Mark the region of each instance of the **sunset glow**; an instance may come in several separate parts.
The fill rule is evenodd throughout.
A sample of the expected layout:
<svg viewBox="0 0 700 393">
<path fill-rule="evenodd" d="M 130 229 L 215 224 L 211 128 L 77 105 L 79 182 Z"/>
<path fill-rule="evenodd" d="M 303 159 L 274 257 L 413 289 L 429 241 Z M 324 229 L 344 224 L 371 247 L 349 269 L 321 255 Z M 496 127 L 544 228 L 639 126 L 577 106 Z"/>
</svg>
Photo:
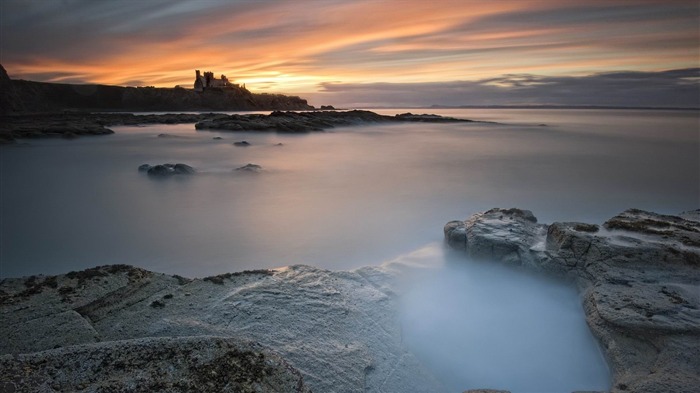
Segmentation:
<svg viewBox="0 0 700 393">
<path fill-rule="evenodd" d="M 512 74 L 530 74 L 542 76 L 579 76 L 618 71 L 655 71 L 699 67 L 698 4 L 695 0 L 596 1 L 582 2 L 553 0 L 451 1 L 364 1 L 236 2 L 208 0 L 204 1 L 91 2 L 2 1 L 1 10 L 1 62 L 13 78 L 55 82 L 170 87 L 177 85 L 191 87 L 195 69 L 212 70 L 256 91 L 281 92 L 314 96 L 324 93 L 324 83 L 434 83 L 454 81 L 475 81 Z"/>
</svg>

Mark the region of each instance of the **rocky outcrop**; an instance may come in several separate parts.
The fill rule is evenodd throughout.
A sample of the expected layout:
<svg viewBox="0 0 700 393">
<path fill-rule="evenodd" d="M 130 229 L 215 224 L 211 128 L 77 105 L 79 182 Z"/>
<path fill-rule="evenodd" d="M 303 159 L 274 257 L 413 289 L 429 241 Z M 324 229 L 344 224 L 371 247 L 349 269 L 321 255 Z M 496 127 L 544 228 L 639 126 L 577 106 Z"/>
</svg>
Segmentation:
<svg viewBox="0 0 700 393">
<path fill-rule="evenodd" d="M 11 142 L 19 138 L 37 138 L 56 137 L 73 138 L 88 135 L 106 135 L 115 133 L 107 127 L 126 125 L 163 124 L 172 124 L 193 123 L 206 118 L 216 116 L 215 114 L 174 114 L 152 115 L 137 115 L 125 113 L 54 113 L 52 114 L 20 114 L 8 115 L 0 117 L 0 142 Z"/>
<path fill-rule="evenodd" d="M 0 64 L 0 115 L 23 111 L 24 109 L 21 97 L 19 96 L 14 87 L 13 82 L 9 77 L 5 69 Z"/>
<path fill-rule="evenodd" d="M 86 135 L 104 135 L 113 133 L 109 126 L 159 124 L 176 124 L 195 123 L 195 129 L 218 129 L 234 131 L 258 131 L 299 132 L 320 131 L 334 127 L 387 122 L 418 122 L 422 121 L 439 122 L 467 122 L 471 120 L 457 119 L 432 115 L 409 115 L 386 116 L 367 111 L 350 111 L 344 112 L 324 111 L 314 112 L 274 112 L 269 115 L 256 114 L 236 115 L 229 115 L 217 113 L 187 114 L 159 114 L 137 115 L 129 113 L 77 113 L 19 114 L 0 116 L 0 143 L 8 143 L 20 138 L 61 137 L 71 138 Z M 235 142 L 235 146 L 246 146 L 250 143 Z M 161 134 L 160 137 L 168 137 L 168 134 Z"/>
<path fill-rule="evenodd" d="M 263 168 L 259 165 L 251 163 L 249 163 L 241 167 L 236 168 L 235 170 L 238 171 L 244 171 L 248 172 L 257 173 L 261 172 Z"/>
<path fill-rule="evenodd" d="M 381 115 L 370 111 L 358 110 L 345 111 L 274 112 L 269 115 L 240 115 L 220 116 L 195 123 L 195 129 L 209 129 L 239 131 L 267 131 L 288 132 L 292 133 L 299 132 L 321 131 L 335 127 L 382 123 L 413 122 L 473 122 L 470 120 L 432 115 L 401 114 L 393 116 Z"/>
<path fill-rule="evenodd" d="M 371 267 L 350 271 L 333 272 L 305 266 L 295 266 L 273 270 L 253 270 L 197 279 L 160 274 L 124 265 L 111 265 L 57 276 L 5 279 L 0 284 L 0 355 L 0 386 L 41 386 L 62 391 L 187 391 L 184 386 L 204 386 L 203 391 L 303 391 L 307 388 L 317 392 L 436 392 L 446 391 L 402 344 L 396 296 L 390 284 L 395 276 L 389 268 Z"/>
<path fill-rule="evenodd" d="M 139 172 L 146 172 L 148 175 L 156 177 L 169 177 L 175 175 L 190 175 L 196 173 L 194 168 L 186 164 L 180 163 L 175 164 L 169 163 L 164 164 L 153 165 L 147 164 L 143 164 L 138 167 Z"/>
<path fill-rule="evenodd" d="M 560 222 L 549 225 L 539 224 L 530 211 L 517 209 L 493 209 L 462 221 L 451 221 L 445 227 L 445 237 L 448 244 L 472 257 L 493 259 L 575 280 L 581 289 L 588 324 L 602 345 L 613 371 L 613 392 L 694 392 L 700 385 L 700 306 L 700 211 L 687 212 L 678 216 L 663 215 L 632 209 L 610 219 L 601 226 L 571 222 Z"/>
</svg>

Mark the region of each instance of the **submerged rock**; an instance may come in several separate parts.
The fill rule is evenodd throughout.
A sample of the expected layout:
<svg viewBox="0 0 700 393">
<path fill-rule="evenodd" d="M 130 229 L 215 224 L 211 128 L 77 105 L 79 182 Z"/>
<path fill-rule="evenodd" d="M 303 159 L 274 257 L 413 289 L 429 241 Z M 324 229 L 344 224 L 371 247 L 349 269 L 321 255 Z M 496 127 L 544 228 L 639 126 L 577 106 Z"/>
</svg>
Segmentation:
<svg viewBox="0 0 700 393">
<path fill-rule="evenodd" d="M 496 259 L 511 264 L 570 278 L 577 282 L 581 290 L 588 324 L 602 345 L 613 370 L 613 392 L 694 392 L 700 385 L 700 303 L 700 232 L 699 211 L 687 212 L 679 216 L 662 215 L 635 209 L 627 210 L 604 223 L 604 233 L 597 225 L 569 222 L 559 222 L 549 225 L 539 224 L 529 211 L 517 209 L 493 209 L 474 215 L 466 221 L 451 221 L 445 227 L 445 239 L 450 246 L 476 258 Z"/>
<path fill-rule="evenodd" d="M 237 171 L 245 171 L 257 173 L 261 171 L 262 170 L 262 166 L 255 164 L 249 163 L 244 166 L 234 169 Z"/>
<path fill-rule="evenodd" d="M 195 169 L 188 165 L 180 163 L 174 164 L 166 163 L 168 164 L 149 165 L 151 164 L 143 164 L 138 167 L 139 172 L 146 172 L 148 175 L 158 177 L 166 177 L 174 175 L 187 175 L 196 173 Z"/>
<path fill-rule="evenodd" d="M 233 143 L 234 146 L 245 147 L 252 145 L 249 142 L 245 141 L 238 141 Z"/>
</svg>

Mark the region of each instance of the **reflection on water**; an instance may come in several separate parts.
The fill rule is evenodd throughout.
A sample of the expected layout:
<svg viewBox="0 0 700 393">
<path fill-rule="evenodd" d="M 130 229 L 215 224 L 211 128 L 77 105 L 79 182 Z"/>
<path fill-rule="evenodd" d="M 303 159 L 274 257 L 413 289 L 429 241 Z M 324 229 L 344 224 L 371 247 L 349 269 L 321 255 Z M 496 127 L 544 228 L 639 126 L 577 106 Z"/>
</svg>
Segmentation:
<svg viewBox="0 0 700 393">
<path fill-rule="evenodd" d="M 441 238 L 444 223 L 488 208 L 514 206 L 532 209 L 541 221 L 585 220 L 598 222 L 630 206 L 672 213 L 698 207 L 700 174 L 697 112 L 639 111 L 491 110 L 430 110 L 450 115 L 505 122 L 510 125 L 466 124 L 401 124 L 337 129 L 332 132 L 297 135 L 195 131 L 192 125 L 117 128 L 115 135 L 74 140 L 32 140 L 27 147 L 0 147 L 1 197 L 0 275 L 5 276 L 62 272 L 110 263 L 128 263 L 163 272 L 195 277 L 231 271 L 304 263 L 331 269 L 344 269 L 378 263 Z M 154 181 L 136 170 L 141 163 L 185 162 L 203 172 L 195 176 Z M 260 175 L 231 171 L 250 162 L 264 167 Z M 233 141 L 247 140 L 253 146 L 235 147 Z M 164 133 L 174 137 L 156 137 Z"/>
<path fill-rule="evenodd" d="M 607 391 L 610 386 L 610 374 L 603 357 L 586 324 L 578 295 L 572 287 L 521 271 L 516 271 L 497 263 L 469 261 L 464 256 L 444 252 L 439 244 L 429 246 L 417 252 L 397 259 L 397 261 L 433 267 L 421 269 L 404 282 L 401 300 L 401 316 L 403 341 L 452 392 L 484 388 L 508 390 L 514 393 L 560 393 L 576 391 Z"/>
</svg>

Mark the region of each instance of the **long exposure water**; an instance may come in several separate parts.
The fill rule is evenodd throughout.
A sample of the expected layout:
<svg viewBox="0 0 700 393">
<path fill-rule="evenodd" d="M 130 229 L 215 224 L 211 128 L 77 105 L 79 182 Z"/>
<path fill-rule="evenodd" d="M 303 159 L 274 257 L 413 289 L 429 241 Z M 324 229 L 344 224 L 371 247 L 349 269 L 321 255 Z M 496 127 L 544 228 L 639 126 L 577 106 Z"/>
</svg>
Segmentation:
<svg viewBox="0 0 700 393">
<path fill-rule="evenodd" d="M 581 110 L 430 109 L 412 110 L 501 123 L 401 124 L 340 128 L 325 133 L 294 134 L 198 131 L 191 124 L 114 128 L 116 135 L 69 140 L 31 140 L 16 146 L 0 146 L 0 277 L 60 273 L 104 264 L 127 263 L 155 271 L 192 277 L 302 263 L 333 270 L 375 265 L 441 241 L 443 224 L 494 207 L 518 207 L 532 210 L 541 222 L 582 221 L 598 223 L 630 207 L 672 214 L 700 206 L 700 125 L 697 111 Z M 403 314 L 406 341 L 454 390 L 481 387 L 494 370 L 516 377 L 507 388 L 514 392 L 606 389 L 609 377 L 583 319 L 578 298 L 572 290 L 522 274 L 476 264 L 433 251 L 429 257 L 442 268 L 425 275 L 406 292 Z M 199 171 L 195 176 L 155 179 L 137 171 L 139 165 L 183 161 Z M 528 350 L 560 366 L 550 378 L 540 372 L 553 363 L 531 363 Z M 251 162 L 263 166 L 261 174 L 232 170 Z M 559 385 L 532 385 L 536 375 L 541 380 L 565 379 Z M 475 348 L 496 362 L 472 360 Z M 233 146 L 233 141 L 249 141 L 249 147 Z M 565 344 L 576 357 L 560 352 Z M 404 111 L 383 110 L 387 115 Z"/>
<path fill-rule="evenodd" d="M 116 135 L 69 140 L 30 140 L 26 146 L 4 146 L 0 149 L 1 276 L 58 273 L 102 264 L 127 263 L 162 272 L 193 276 L 302 263 L 330 269 L 345 269 L 374 264 L 440 239 L 444 223 L 493 207 L 518 207 L 532 210 L 542 222 L 578 220 L 600 222 L 631 206 L 670 214 L 697 207 L 700 183 L 698 112 L 590 110 L 430 110 L 435 113 L 501 122 L 505 125 L 475 124 L 399 124 L 335 129 L 331 132 L 298 135 L 196 131 L 192 125 L 133 127 L 116 127 Z M 193 177 L 154 180 L 136 170 L 141 163 L 184 162 L 201 172 Z M 255 174 L 231 170 L 251 162 L 263 166 L 263 173 Z M 232 146 L 234 140 L 252 143 L 249 147 Z"/>
</svg>

